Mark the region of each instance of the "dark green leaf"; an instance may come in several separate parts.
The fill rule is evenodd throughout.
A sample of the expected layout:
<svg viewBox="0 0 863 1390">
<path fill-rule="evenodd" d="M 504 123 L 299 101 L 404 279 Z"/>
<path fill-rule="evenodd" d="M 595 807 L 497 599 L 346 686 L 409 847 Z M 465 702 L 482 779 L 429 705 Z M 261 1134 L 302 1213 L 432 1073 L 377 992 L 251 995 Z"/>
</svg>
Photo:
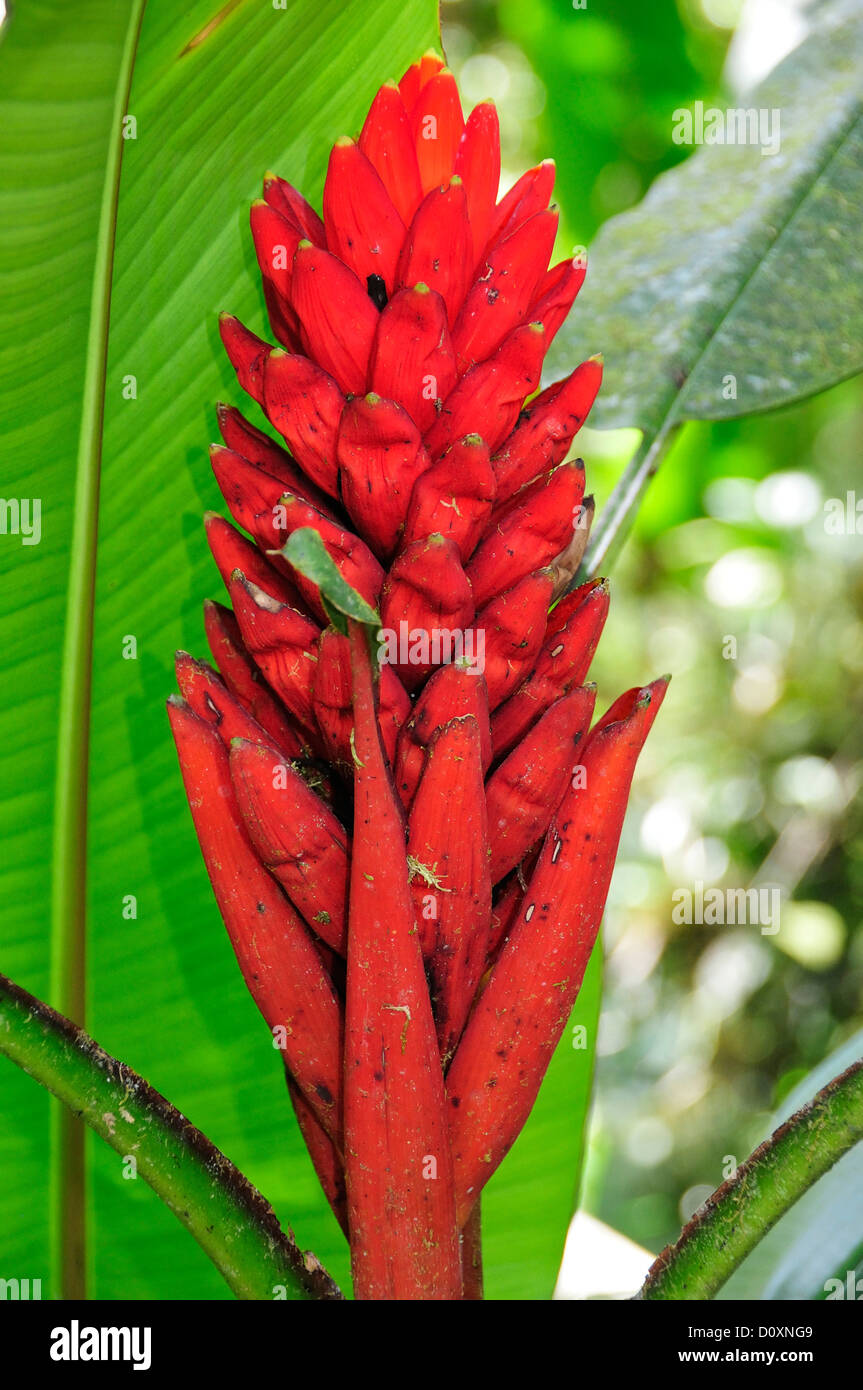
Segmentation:
<svg viewBox="0 0 863 1390">
<path fill-rule="evenodd" d="M 812 35 L 754 91 L 727 103 L 733 109 L 779 114 L 780 153 L 762 155 L 759 143 L 704 146 L 682 165 L 660 177 L 640 206 L 606 224 L 592 250 L 587 285 L 549 355 L 548 377 L 559 376 L 576 361 L 600 350 L 606 354 L 606 377 L 590 421 L 601 427 L 639 426 L 652 436 L 681 420 L 729 418 L 782 405 L 819 391 L 863 368 L 863 125 L 859 77 L 863 54 L 863 15 L 845 5 L 824 11 Z"/>
</svg>

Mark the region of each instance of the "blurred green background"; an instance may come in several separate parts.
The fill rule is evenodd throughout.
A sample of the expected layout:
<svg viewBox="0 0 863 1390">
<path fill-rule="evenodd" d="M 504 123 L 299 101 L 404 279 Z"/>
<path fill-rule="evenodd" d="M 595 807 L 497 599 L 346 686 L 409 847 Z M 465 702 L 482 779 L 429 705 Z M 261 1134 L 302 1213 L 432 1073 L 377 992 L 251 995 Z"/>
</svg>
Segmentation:
<svg viewBox="0 0 863 1390">
<path fill-rule="evenodd" d="M 677 1236 L 681 1223 L 763 1136 L 772 1112 L 795 1082 L 863 1025 L 863 819 L 857 794 L 863 773 L 861 694 L 863 670 L 863 535 L 832 535 L 825 527 L 825 503 L 863 485 L 863 383 L 857 378 L 794 408 L 736 422 L 686 425 L 652 485 L 625 553 L 613 569 L 612 610 L 593 670 L 603 708 L 620 690 L 668 670 L 675 678 L 640 765 L 606 917 L 606 979 L 592 1135 L 583 1199 L 587 1210 L 653 1251 Z M 567 0 L 452 0 L 442 8 L 444 45 L 468 106 L 490 95 L 500 103 L 505 181 L 548 154 L 557 160 L 562 249 L 591 242 L 602 222 L 639 201 L 657 174 L 687 154 L 671 143 L 671 111 L 701 98 L 707 105 L 761 77 L 802 38 L 818 7 L 781 0 L 588 0 L 584 8 Z M 671 894 L 700 881 L 709 886 L 782 885 L 781 930 L 769 936 L 754 926 L 674 925 Z M 638 438 L 637 433 L 583 430 L 578 443 L 600 511 Z M 615 344 L 596 343 L 609 359 Z"/>
</svg>

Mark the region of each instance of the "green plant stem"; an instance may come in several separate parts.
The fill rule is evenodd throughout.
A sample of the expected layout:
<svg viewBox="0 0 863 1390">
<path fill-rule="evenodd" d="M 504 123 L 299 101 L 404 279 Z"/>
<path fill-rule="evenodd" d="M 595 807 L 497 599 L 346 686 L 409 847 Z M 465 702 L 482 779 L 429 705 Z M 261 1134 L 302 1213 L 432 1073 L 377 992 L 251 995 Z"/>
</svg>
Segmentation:
<svg viewBox="0 0 863 1390">
<path fill-rule="evenodd" d="M 299 1251 L 290 1233 L 283 1232 L 271 1207 L 236 1167 L 194 1126 L 139 1075 L 109 1055 L 72 1022 L 0 974 L 0 1051 L 46 1088 L 122 1156 L 125 1176 L 143 1177 L 199 1243 L 239 1299 L 341 1299 L 338 1288 L 313 1255 Z"/>
<path fill-rule="evenodd" d="M 697 1300 L 713 1298 L 737 1267 L 782 1215 L 863 1136 L 863 1059 L 827 1084 L 812 1100 L 775 1131 L 697 1211 L 675 1244 L 666 1248 L 655 1261 L 637 1298 L 645 1300 Z"/>
<path fill-rule="evenodd" d="M 570 588 L 602 573 L 607 573 L 628 536 L 649 483 L 658 470 L 680 427 L 668 416 L 655 435 L 646 435 L 618 481 L 593 530 L 582 565 Z"/>
<path fill-rule="evenodd" d="M 118 71 L 95 253 L 78 454 L 59 710 L 52 855 L 51 996 L 57 1008 L 80 1024 L 85 1023 L 87 795 L 92 658 L 99 493 L 109 318 L 122 147 L 122 120 L 126 113 L 138 41 L 146 0 L 132 0 L 122 59 Z M 85 1132 L 68 1111 L 57 1109 L 52 1117 L 52 1266 L 64 1299 L 86 1298 L 86 1191 Z"/>
</svg>

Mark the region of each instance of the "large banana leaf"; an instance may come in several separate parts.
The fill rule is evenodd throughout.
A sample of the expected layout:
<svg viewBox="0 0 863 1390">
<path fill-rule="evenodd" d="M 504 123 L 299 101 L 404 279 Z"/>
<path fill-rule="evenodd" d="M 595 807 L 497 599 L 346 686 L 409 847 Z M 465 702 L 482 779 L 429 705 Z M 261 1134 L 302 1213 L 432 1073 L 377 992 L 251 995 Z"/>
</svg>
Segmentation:
<svg viewBox="0 0 863 1390">
<path fill-rule="evenodd" d="M 277 4 L 210 0 L 19 0 L 0 40 L 1 269 L 6 283 L 0 363 L 7 495 L 43 499 L 43 540 L 29 548 L 4 535 L 0 654 L 5 722 L 2 746 L 3 968 L 31 990 L 80 1017 L 78 979 L 86 942 L 87 1027 L 103 1046 L 147 1077 L 237 1164 L 344 1286 L 348 1276 L 345 1244 L 322 1201 L 287 1105 L 278 1055 L 244 990 L 211 897 L 184 801 L 163 709 L 175 647 L 205 652 L 200 601 L 219 592 L 203 538 L 201 512 L 220 503 L 206 458 L 217 398 L 237 399 L 237 387 L 217 342 L 216 314 L 227 308 L 265 332 L 246 211 L 270 167 L 318 199 L 331 139 L 357 128 L 373 91 L 438 39 L 432 0 L 290 0 Z M 571 1205 L 587 1097 L 598 987 L 596 974 L 583 999 L 590 1047 L 560 1053 L 538 1110 L 487 1201 L 492 1295 L 549 1295 Z M 143 1184 L 128 1179 L 116 1154 L 93 1141 L 87 1145 L 88 1291 L 92 1297 L 221 1298 L 229 1294 L 205 1256 Z M 48 1221 L 49 1186 L 60 1208 L 77 1201 L 75 1177 L 58 1165 L 44 1096 L 25 1075 L 0 1067 L 0 1267 L 9 1276 L 41 1278 L 47 1296 L 60 1288 Z M 88 692 L 92 682 L 86 916 L 78 919 Z"/>
</svg>

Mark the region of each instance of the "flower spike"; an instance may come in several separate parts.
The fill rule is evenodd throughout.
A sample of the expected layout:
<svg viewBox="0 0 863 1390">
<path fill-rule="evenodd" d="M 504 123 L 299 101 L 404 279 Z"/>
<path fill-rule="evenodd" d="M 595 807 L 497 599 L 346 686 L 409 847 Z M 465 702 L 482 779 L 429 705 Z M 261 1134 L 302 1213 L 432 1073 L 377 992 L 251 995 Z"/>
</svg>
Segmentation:
<svg viewBox="0 0 863 1390">
<path fill-rule="evenodd" d="M 608 584 L 594 578 L 569 592 L 582 560 L 594 509 L 573 444 L 602 383 L 600 354 L 540 390 L 544 358 L 586 279 L 583 253 L 551 263 L 558 226 L 552 161 L 530 168 L 500 197 L 500 126 L 493 102 L 463 112 L 457 85 L 439 53 L 429 52 L 375 94 L 358 137 L 335 140 L 319 209 L 284 178 L 268 172 L 249 219 L 270 327 L 265 338 L 223 313 L 218 330 L 239 384 L 265 416 L 261 429 L 231 404 L 219 405 L 212 469 L 232 520 L 207 513 L 206 538 L 232 607 L 205 602 L 205 630 L 217 670 L 180 652 L 175 666 L 182 697 L 168 706 L 194 824 L 241 972 L 270 1026 L 284 1029 L 288 1095 L 325 1196 L 350 1243 L 355 1295 L 362 1300 L 481 1298 L 480 1190 L 519 1135 L 579 987 L 601 918 L 636 759 L 666 689 L 664 680 L 628 692 L 590 729 L 596 687 L 584 684 L 608 611 Z"/>
</svg>

